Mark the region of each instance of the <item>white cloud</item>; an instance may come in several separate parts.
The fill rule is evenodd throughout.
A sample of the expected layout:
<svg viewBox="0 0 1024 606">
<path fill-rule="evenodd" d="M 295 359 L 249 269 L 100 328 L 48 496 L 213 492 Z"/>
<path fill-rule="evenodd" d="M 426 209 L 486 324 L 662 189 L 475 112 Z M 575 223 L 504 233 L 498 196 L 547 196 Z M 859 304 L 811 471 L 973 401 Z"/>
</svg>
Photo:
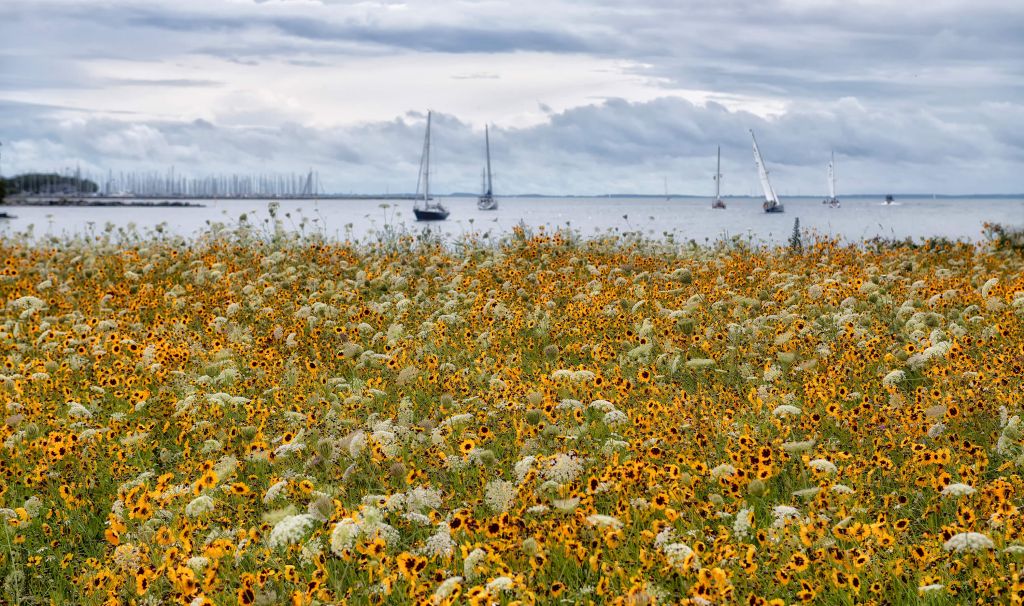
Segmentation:
<svg viewBox="0 0 1024 606">
<path fill-rule="evenodd" d="M 411 189 L 422 136 L 421 111 L 438 109 L 437 152 L 438 185 L 443 189 L 472 190 L 477 186 L 482 124 L 493 124 L 496 169 L 506 190 L 566 193 L 657 192 L 666 176 L 673 190 L 701 193 L 708 189 L 709 159 L 722 144 L 726 189 L 743 195 L 754 190 L 747 129 L 754 126 L 781 193 L 820 194 L 825 156 L 834 148 L 839 160 L 840 187 L 846 191 L 1019 191 L 1023 187 L 1014 167 L 1024 158 L 1024 13 L 999 0 L 942 0 L 921 6 L 880 1 L 735 0 L 713 3 L 669 0 L 573 2 L 566 0 L 467 3 L 454 0 L 391 2 L 188 0 L 169 2 L 114 0 L 100 5 L 82 0 L 7 0 L 0 35 L 6 42 L 0 58 L 0 126 L 6 172 L 81 164 L 97 172 L 112 169 L 255 172 L 318 169 L 326 186 L 348 192 Z"/>
</svg>

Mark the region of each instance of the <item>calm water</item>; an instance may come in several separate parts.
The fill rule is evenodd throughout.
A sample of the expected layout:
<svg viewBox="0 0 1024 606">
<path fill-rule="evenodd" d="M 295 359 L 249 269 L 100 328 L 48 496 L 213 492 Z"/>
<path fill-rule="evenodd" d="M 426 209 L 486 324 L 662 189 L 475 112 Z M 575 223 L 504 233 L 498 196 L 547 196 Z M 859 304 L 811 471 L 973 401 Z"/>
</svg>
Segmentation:
<svg viewBox="0 0 1024 606">
<path fill-rule="evenodd" d="M 956 239 L 979 240 L 984 222 L 1024 225 L 1024 199 L 960 198 L 950 199 L 902 198 L 887 206 L 878 198 L 847 198 L 840 208 L 829 208 L 816 199 L 786 199 L 784 214 L 764 214 L 757 199 L 729 198 L 726 210 L 712 210 L 707 199 L 683 198 L 517 198 L 501 199 L 498 211 L 477 211 L 475 198 L 444 198 L 451 212 L 450 220 L 429 225 L 452 236 L 471 231 L 504 234 L 521 221 L 532 227 L 571 227 L 586 235 L 608 230 L 641 231 L 657 238 L 670 231 L 676 238 L 702 240 L 736 235 L 749 236 L 761 241 L 782 242 L 788 237 L 797 216 L 804 228 L 854 241 L 877 236 L 916 239 L 941 236 Z M 18 218 L 0 221 L 0 233 L 24 232 L 31 227 L 35 236 L 75 234 L 102 230 L 108 223 L 125 229 L 131 225 L 143 233 L 162 224 L 165 232 L 188 236 L 197 234 L 213 223 L 235 224 L 244 212 L 252 223 L 261 224 L 268 216 L 269 200 L 202 201 L 204 208 L 3 207 Z M 298 230 L 318 231 L 339 239 L 350 235 L 361 239 L 386 225 L 404 225 L 418 230 L 428 224 L 414 222 L 411 201 L 349 200 L 280 200 L 279 216 L 287 228 Z"/>
</svg>

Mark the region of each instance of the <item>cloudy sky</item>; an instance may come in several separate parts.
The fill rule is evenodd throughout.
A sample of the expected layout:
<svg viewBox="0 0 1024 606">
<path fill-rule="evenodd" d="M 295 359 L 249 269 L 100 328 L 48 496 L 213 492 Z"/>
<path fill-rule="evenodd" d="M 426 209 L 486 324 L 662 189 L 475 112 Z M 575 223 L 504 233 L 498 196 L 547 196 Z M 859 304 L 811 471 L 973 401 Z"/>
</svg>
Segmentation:
<svg viewBox="0 0 1024 606">
<path fill-rule="evenodd" d="M 484 124 L 490 124 L 498 193 L 662 193 L 665 178 L 673 193 L 706 194 L 712 190 L 715 148 L 722 147 L 725 192 L 745 196 L 758 188 L 747 129 L 754 129 L 780 195 L 823 195 L 829 152 L 836 153 L 840 192 L 1010 193 L 1024 190 L 1024 3 L 1019 0 L 840 1 L 812 0 L 429 0 L 346 2 L 327 0 L 0 0 L 0 136 L 4 174 L 79 166 L 92 174 L 136 170 L 202 175 L 221 172 L 284 173 L 318 169 L 324 189 L 343 193 L 414 190 L 427 108 L 434 110 L 434 181 L 440 191 L 475 191 L 479 186 Z"/>
</svg>

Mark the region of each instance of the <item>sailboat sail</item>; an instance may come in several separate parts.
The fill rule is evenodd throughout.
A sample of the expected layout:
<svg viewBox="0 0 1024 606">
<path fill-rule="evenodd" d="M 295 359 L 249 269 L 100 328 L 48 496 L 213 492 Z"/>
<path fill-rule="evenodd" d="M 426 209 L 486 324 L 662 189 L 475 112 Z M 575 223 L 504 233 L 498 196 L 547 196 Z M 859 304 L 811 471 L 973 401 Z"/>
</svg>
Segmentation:
<svg viewBox="0 0 1024 606">
<path fill-rule="evenodd" d="M 721 198 L 721 181 L 722 177 L 721 170 L 721 160 L 720 147 L 719 145 L 717 152 L 716 172 L 714 177 L 715 185 L 715 196 L 712 204 L 712 208 L 719 209 L 723 209 L 726 207 L 724 202 Z"/>
<path fill-rule="evenodd" d="M 773 206 L 778 204 L 779 200 L 769 180 L 768 173 L 764 165 L 763 159 L 759 150 L 753 131 L 750 130 L 753 142 L 753 149 L 755 161 L 759 172 L 759 176 L 766 202 L 768 204 Z"/>
<path fill-rule="evenodd" d="M 417 183 L 416 194 L 417 201 L 421 200 L 426 204 L 429 199 L 429 170 L 430 148 L 430 134 L 432 113 L 428 111 L 426 129 L 422 154 Z"/>
<path fill-rule="evenodd" d="M 766 169 L 752 129 L 750 132 L 752 137 L 755 162 L 757 166 L 765 200 L 763 204 L 763 210 L 768 213 L 779 213 L 784 212 L 784 208 L 774 190 L 769 180 L 767 168 Z"/>
<path fill-rule="evenodd" d="M 478 210 L 496 210 L 498 205 L 496 200 L 493 196 L 493 188 L 491 166 L 489 142 L 489 129 L 485 124 L 486 173 L 484 177 L 483 192 L 478 199 Z"/>
</svg>

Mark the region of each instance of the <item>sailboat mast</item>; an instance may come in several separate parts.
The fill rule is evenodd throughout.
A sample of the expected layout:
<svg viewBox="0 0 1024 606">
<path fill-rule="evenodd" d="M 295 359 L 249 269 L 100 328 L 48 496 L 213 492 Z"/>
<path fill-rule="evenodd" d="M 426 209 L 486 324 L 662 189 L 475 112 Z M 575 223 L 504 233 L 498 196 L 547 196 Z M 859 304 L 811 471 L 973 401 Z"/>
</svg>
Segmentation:
<svg viewBox="0 0 1024 606">
<path fill-rule="evenodd" d="M 428 111 L 426 135 L 425 138 L 424 165 L 424 201 L 426 204 L 429 200 L 429 175 L 430 153 L 430 134 L 432 113 Z"/>
<path fill-rule="evenodd" d="M 831 154 L 831 158 L 829 166 L 829 176 L 830 196 L 832 200 L 836 200 L 836 187 L 835 170 L 834 149 Z"/>
<path fill-rule="evenodd" d="M 715 181 L 716 185 L 715 200 L 720 200 L 720 183 L 721 179 L 720 158 L 720 146 L 718 146 L 717 151 L 717 159 Z"/>
<path fill-rule="evenodd" d="M 489 130 L 487 125 L 485 125 L 485 140 L 487 172 L 487 178 L 486 193 L 490 196 L 493 192 L 491 167 L 491 163 L 489 145 Z"/>
</svg>

